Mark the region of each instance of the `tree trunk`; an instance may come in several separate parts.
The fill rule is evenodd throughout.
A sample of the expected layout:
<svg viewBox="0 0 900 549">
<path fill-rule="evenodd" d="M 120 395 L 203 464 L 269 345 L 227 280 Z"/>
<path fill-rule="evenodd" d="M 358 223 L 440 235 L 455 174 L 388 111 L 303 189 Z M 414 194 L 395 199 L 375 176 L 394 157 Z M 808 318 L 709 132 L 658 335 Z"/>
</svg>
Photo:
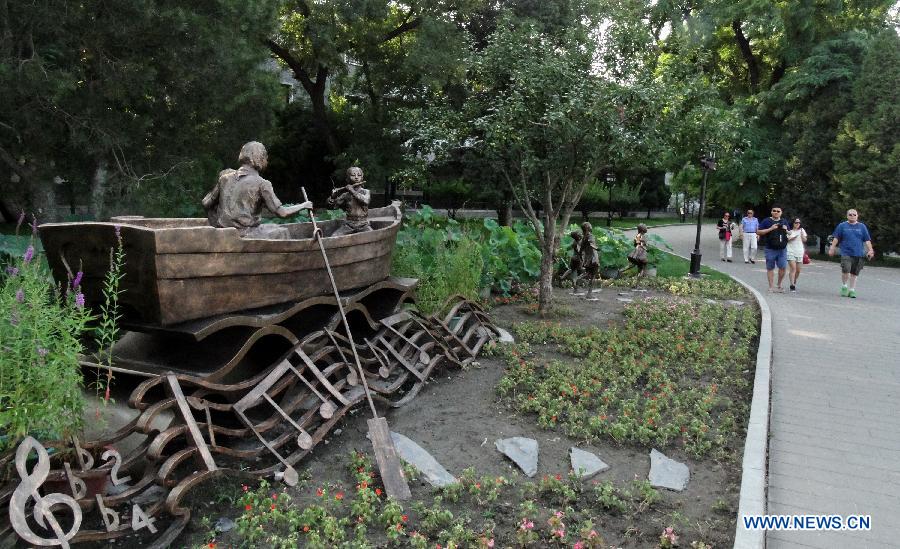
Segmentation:
<svg viewBox="0 0 900 549">
<path fill-rule="evenodd" d="M 99 162 L 91 180 L 90 193 L 89 214 L 96 220 L 101 220 L 103 211 L 104 199 L 108 177 L 108 172 L 105 161 Z"/>
<path fill-rule="evenodd" d="M 336 137 L 330 123 L 328 109 L 325 100 L 325 86 L 324 81 L 318 82 L 309 93 L 313 109 L 313 116 L 317 128 L 321 133 L 331 156 L 336 156 L 340 154 L 341 150 Z"/>
<path fill-rule="evenodd" d="M 498 222 L 500 226 L 511 226 L 513 217 L 512 210 L 512 203 L 509 201 L 505 201 L 501 206 L 497 208 Z"/>
<path fill-rule="evenodd" d="M 552 302 L 552 279 L 554 263 L 553 259 L 554 251 L 553 247 L 555 240 L 555 236 L 545 229 L 544 242 L 542 249 L 540 276 L 539 282 L 538 311 L 542 317 L 547 313 Z"/>
</svg>

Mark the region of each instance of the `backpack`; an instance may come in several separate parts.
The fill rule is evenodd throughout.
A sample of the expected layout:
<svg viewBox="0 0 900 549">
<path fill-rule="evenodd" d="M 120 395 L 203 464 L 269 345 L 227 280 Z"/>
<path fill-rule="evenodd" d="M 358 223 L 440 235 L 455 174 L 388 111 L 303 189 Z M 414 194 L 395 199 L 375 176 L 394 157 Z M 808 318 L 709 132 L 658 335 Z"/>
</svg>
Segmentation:
<svg viewBox="0 0 900 549">
<path fill-rule="evenodd" d="M 766 247 L 772 249 L 785 249 L 788 243 L 787 232 L 783 230 L 776 229 L 766 235 Z M 775 223 L 783 223 L 780 221 Z"/>
</svg>

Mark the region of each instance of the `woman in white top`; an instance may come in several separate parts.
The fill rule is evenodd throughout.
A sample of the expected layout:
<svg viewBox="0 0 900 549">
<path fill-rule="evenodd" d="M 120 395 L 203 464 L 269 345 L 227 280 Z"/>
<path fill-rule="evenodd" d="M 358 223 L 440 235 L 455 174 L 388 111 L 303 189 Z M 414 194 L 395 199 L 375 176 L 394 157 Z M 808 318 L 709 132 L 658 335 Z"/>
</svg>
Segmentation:
<svg viewBox="0 0 900 549">
<path fill-rule="evenodd" d="M 796 292 L 796 284 L 802 267 L 805 250 L 804 244 L 807 240 L 807 233 L 802 227 L 801 220 L 798 218 L 793 220 L 792 227 L 788 232 L 788 242 L 786 248 L 787 257 L 789 268 L 789 272 L 790 292 Z"/>
</svg>

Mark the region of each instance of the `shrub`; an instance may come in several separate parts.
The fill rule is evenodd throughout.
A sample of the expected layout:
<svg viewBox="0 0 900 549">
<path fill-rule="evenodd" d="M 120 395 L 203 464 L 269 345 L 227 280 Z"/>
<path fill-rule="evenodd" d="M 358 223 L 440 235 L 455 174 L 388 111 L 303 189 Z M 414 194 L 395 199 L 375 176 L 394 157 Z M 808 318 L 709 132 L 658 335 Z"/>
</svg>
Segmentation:
<svg viewBox="0 0 900 549">
<path fill-rule="evenodd" d="M 39 431 L 38 438 L 57 438 L 71 434 L 80 427 L 83 406 L 82 379 L 78 358 L 83 349 L 79 338 L 91 317 L 84 305 L 84 297 L 80 290 L 81 272 L 63 288 L 54 288 L 50 274 L 35 256 L 34 246 L 30 245 L 22 255 L 7 265 L 0 277 L 0 433 L 6 436 L 0 440 L 0 449 L 14 445 L 22 436 Z"/>
</svg>

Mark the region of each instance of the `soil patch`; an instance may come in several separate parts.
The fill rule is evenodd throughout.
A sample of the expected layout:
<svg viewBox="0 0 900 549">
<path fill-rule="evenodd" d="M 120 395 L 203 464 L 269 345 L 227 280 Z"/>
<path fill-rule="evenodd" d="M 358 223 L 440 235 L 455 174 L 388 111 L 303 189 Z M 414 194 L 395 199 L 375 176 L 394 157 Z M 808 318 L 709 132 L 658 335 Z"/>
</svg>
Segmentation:
<svg viewBox="0 0 900 549">
<path fill-rule="evenodd" d="M 511 480 L 514 486 L 504 491 L 494 507 L 477 508 L 463 498 L 458 504 L 444 503 L 457 516 L 468 514 L 473 531 L 487 520 L 497 523 L 495 533 L 500 533 L 518 520 L 513 517 L 520 502 L 521 487 L 558 474 L 565 478 L 570 468 L 568 449 L 574 445 L 598 454 L 611 468 L 585 483 L 579 501 L 597 502 L 591 490 L 593 483 L 609 481 L 619 488 L 648 477 L 650 447 L 623 445 L 605 439 L 588 444 L 568 437 L 558 428 L 549 430 L 538 427 L 533 419 L 516 414 L 502 403 L 495 389 L 506 368 L 499 358 L 483 357 L 466 371 L 439 371 L 413 401 L 400 409 L 380 410 L 387 417 L 391 430 L 404 434 L 430 452 L 451 474 L 458 476 L 467 468 L 474 468 L 478 475 L 501 476 Z M 665 527 L 675 527 L 682 547 L 690 547 L 692 541 L 702 541 L 715 547 L 732 546 L 740 481 L 740 449 L 733 448 L 733 457 L 723 463 L 712 459 L 697 460 L 674 448 L 660 448 L 667 456 L 690 465 L 691 478 L 686 491 L 679 493 L 659 489 L 659 501 L 651 505 L 634 504 L 626 513 L 608 512 L 594 502 L 588 513 L 581 502 L 581 519 L 589 518 L 607 543 L 617 547 L 656 547 Z M 315 488 L 326 486 L 351 492 L 355 481 L 348 466 L 349 456 L 355 450 L 371 455 L 371 445 L 366 437 L 368 408 L 361 406 L 349 414 L 297 469 L 307 468 L 309 481 L 299 490 L 289 490 L 297 505 L 316 501 Z M 608 287 L 594 293 L 595 301 L 588 301 L 565 290 L 556 290 L 554 311 L 547 319 L 569 326 L 606 327 L 622 323 L 623 298 L 638 300 L 648 297 L 672 297 L 656 290 L 637 291 Z M 191 546 L 202 546 L 210 539 L 210 525 L 222 516 L 238 520 L 241 510 L 234 500 L 240 494 L 238 480 L 211 489 L 196 502 L 195 515 L 180 541 Z M 514 464 L 495 449 L 494 440 L 516 436 L 535 438 L 540 444 L 538 472 L 534 479 L 526 479 Z M 511 331 L 517 323 L 539 319 L 528 311 L 530 306 L 518 303 L 495 307 L 490 313 L 497 324 Z M 409 483 L 415 500 L 430 505 L 436 492 L 422 480 Z M 219 547 L 241 543 L 233 532 L 218 537 Z M 373 545 L 388 543 L 377 528 L 371 528 Z M 410 511 L 409 530 L 415 527 L 419 513 Z M 535 527 L 546 529 L 545 517 L 535 517 Z M 531 347 L 541 353 L 540 344 Z"/>
</svg>

